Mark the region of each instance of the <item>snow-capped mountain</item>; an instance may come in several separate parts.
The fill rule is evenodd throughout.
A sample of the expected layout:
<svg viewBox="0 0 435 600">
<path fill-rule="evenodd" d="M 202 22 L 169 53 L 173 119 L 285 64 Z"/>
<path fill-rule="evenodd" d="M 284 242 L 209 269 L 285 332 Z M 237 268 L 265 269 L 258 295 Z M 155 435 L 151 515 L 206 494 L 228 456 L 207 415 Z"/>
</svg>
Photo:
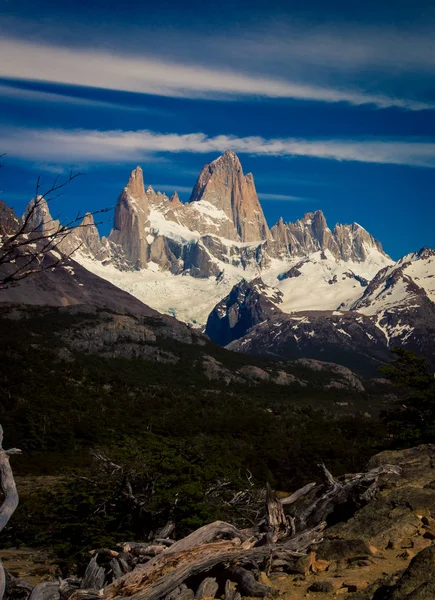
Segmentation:
<svg viewBox="0 0 435 600">
<path fill-rule="evenodd" d="M 263 307 L 267 302 L 267 311 L 262 311 L 260 320 L 247 300 L 246 284 L 240 283 L 215 308 L 207 322 L 206 333 L 218 343 L 224 336 L 229 348 L 241 352 L 284 359 L 304 357 L 333 360 L 359 371 L 374 373 L 377 367 L 391 358 L 390 350 L 396 346 L 404 346 L 426 356 L 435 366 L 435 250 L 424 249 L 419 252 L 408 255 L 393 265 L 383 268 L 362 291 L 359 299 L 345 309 L 341 304 L 335 311 L 309 310 L 283 310 L 282 296 L 274 295 L 275 290 L 253 282 L 249 284 L 261 298 L 257 299 L 258 306 Z"/>
<path fill-rule="evenodd" d="M 362 286 L 369 282 L 381 268 L 393 264 L 379 243 L 360 225 L 338 225 L 331 231 L 322 212 L 309 213 L 295 223 L 285 223 L 282 219 L 269 230 L 256 191 L 252 174 L 244 175 L 239 159 L 233 152 L 228 151 L 202 169 L 189 201 L 183 204 L 176 194 L 169 197 L 144 184 L 142 169 L 137 166 L 119 197 L 115 212 L 114 226 L 108 238 L 97 240 L 98 232 L 89 220 L 86 227 L 80 228 L 68 239 L 69 249 L 82 245 L 75 258 L 90 270 L 107 279 L 162 312 L 171 314 L 182 320 L 199 326 L 204 325 L 212 309 L 242 279 L 249 281 L 261 276 L 267 285 L 278 288 L 283 294 L 283 310 L 319 309 L 333 309 L 340 305 L 347 308 L 360 297 Z"/>
<path fill-rule="evenodd" d="M 73 257 L 89 270 L 133 295 L 155 309 L 205 329 L 212 339 L 242 351 L 288 357 L 328 358 L 328 354 L 368 356 L 376 362 L 385 360 L 393 343 L 407 343 L 415 346 L 421 330 L 419 323 L 432 322 L 435 291 L 435 258 L 430 250 L 410 255 L 395 264 L 372 235 L 357 223 L 329 228 L 322 210 L 306 214 L 293 224 L 281 219 L 269 230 L 257 195 L 252 174 L 244 175 L 239 159 L 233 152 L 228 151 L 202 169 L 189 201 L 183 204 L 176 193 L 170 197 L 145 185 L 142 168 L 135 168 L 118 199 L 112 231 L 107 238 L 101 238 L 91 216 L 65 240 L 64 253 L 80 247 Z M 426 335 L 419 343 L 427 354 L 433 341 Z M 50 222 L 46 209 L 41 216 L 41 226 Z"/>
</svg>

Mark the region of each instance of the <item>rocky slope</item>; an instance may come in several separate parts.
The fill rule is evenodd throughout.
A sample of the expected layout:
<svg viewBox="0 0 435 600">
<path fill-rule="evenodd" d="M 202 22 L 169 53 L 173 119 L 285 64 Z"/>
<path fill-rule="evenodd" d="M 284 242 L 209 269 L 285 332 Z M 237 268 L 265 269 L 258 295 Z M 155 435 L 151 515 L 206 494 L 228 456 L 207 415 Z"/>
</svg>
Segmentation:
<svg viewBox="0 0 435 600">
<path fill-rule="evenodd" d="M 256 302 L 261 306 L 267 302 L 268 312 L 262 312 L 262 318 L 258 319 L 256 306 L 246 301 L 244 293 L 246 284 L 237 284 L 228 296 L 219 303 L 209 317 L 205 332 L 216 341 L 231 340 L 229 347 L 234 350 L 260 356 L 287 358 L 305 357 L 332 360 L 363 372 L 375 371 L 378 366 L 389 359 L 391 347 L 404 346 L 428 357 L 431 363 L 435 365 L 435 251 L 424 249 L 402 259 L 395 264 L 384 268 L 369 282 L 349 272 L 345 274 L 359 290 L 360 298 L 352 304 L 347 300 L 338 304 L 335 311 L 299 310 L 291 313 L 282 298 L 287 295 L 274 296 L 274 289 L 265 285 L 257 286 Z M 294 265 L 285 275 L 284 285 L 291 286 L 290 300 L 295 308 L 299 308 L 298 291 L 303 292 L 304 269 L 313 269 L 312 259 Z M 317 278 L 313 276 L 305 302 L 309 306 L 309 293 L 319 293 L 321 284 Z M 331 287 L 336 286 L 338 278 L 336 273 L 327 283 Z M 278 286 L 281 292 L 286 290 L 282 284 Z"/>
<path fill-rule="evenodd" d="M 281 310 L 277 306 L 282 300 L 282 293 L 267 287 L 260 278 L 248 282 L 243 280 L 233 288 L 228 296 L 218 303 L 208 317 L 205 333 L 218 344 L 225 345 L 236 339 L 244 336 L 250 328 L 269 319 L 281 314 Z"/>
</svg>

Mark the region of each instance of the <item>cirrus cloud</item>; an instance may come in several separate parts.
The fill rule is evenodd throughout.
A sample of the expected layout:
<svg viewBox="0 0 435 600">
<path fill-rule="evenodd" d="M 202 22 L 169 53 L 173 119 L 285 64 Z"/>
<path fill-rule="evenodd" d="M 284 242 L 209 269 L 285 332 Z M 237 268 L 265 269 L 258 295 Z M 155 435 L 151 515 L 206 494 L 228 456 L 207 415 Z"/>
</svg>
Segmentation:
<svg viewBox="0 0 435 600">
<path fill-rule="evenodd" d="M 173 60 L 144 55 L 127 56 L 119 53 L 90 49 L 79 49 L 14 39 L 0 39 L 0 54 L 9 58 L 0 62 L 0 77 L 11 79 L 73 85 L 171 97 L 213 99 L 257 97 L 318 101 L 331 103 L 344 102 L 354 105 L 371 104 L 380 108 L 395 107 L 408 110 L 422 110 L 435 108 L 435 104 L 414 99 L 395 97 L 387 94 L 367 92 L 363 89 L 350 89 L 338 86 L 327 86 L 290 80 L 284 77 L 273 77 L 262 74 L 194 64 L 177 63 Z"/>
<path fill-rule="evenodd" d="M 262 156 L 287 157 L 307 157 L 343 161 L 355 161 L 368 163 L 391 164 L 435 168 L 435 143 L 426 141 L 383 140 L 375 139 L 312 139 L 290 138 L 266 138 L 259 136 L 240 137 L 229 135 L 208 136 L 203 133 L 180 134 L 176 133 L 162 133 L 145 130 L 132 131 L 114 130 L 104 131 L 79 129 L 75 130 L 18 128 L 4 127 L 0 132 L 2 136 L 4 150 L 8 155 L 25 160 L 50 162 L 62 164 L 69 163 L 121 163 L 153 158 L 169 153 L 220 153 L 229 148 L 238 153 Z"/>
</svg>

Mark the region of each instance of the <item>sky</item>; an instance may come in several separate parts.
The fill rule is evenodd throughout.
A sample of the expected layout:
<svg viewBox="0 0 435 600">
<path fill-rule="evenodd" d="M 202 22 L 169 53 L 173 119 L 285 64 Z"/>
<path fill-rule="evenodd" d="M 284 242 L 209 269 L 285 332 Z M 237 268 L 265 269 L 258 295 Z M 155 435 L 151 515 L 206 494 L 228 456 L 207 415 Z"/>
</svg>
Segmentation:
<svg viewBox="0 0 435 600">
<path fill-rule="evenodd" d="M 67 220 L 79 214 L 113 206 L 132 169 L 141 164 L 146 184 L 169 194 L 176 190 L 186 202 L 202 167 L 229 148 L 239 154 L 245 173 L 252 172 L 267 221 L 271 226 L 281 217 L 290 222 L 321 208 L 329 224 L 358 222 L 375 236 L 394 259 L 435 242 L 435 3 L 431 0 L 367 0 L 363 3 L 338 0 L 220 0 L 216 2 L 169 0 L 60 2 L 55 0 L 0 0 L 0 151 L 3 167 L 0 173 L 1 198 L 20 214 L 35 192 L 36 178 L 41 177 L 43 191 L 58 176 L 62 181 L 71 170 L 81 173 L 52 204 L 53 214 Z M 99 228 L 106 235 L 112 223 L 105 217 Z"/>
</svg>

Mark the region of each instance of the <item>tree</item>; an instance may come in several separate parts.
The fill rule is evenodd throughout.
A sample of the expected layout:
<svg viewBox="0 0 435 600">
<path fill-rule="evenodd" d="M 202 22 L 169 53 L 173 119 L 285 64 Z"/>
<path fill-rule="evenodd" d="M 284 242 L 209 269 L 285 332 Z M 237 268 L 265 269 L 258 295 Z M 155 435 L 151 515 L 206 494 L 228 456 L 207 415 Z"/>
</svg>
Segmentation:
<svg viewBox="0 0 435 600">
<path fill-rule="evenodd" d="M 382 372 L 390 379 L 397 389 L 398 397 L 398 405 L 396 409 L 386 414 L 387 425 L 395 440 L 407 443 L 426 443 L 435 441 L 435 378 L 429 367 L 426 359 L 405 348 L 396 347 L 392 349 L 397 358 L 388 366 L 382 367 Z"/>
<path fill-rule="evenodd" d="M 21 219 L 16 216 L 13 210 L 0 201 L 0 290 L 16 284 L 23 279 L 42 272 L 48 269 L 52 269 L 63 263 L 77 251 L 83 243 L 79 236 L 73 236 L 71 244 L 67 245 L 66 241 L 73 232 L 77 232 L 81 228 L 89 227 L 90 223 L 84 220 L 86 215 L 77 213 L 76 217 L 64 224 L 52 218 L 48 209 L 48 204 L 59 197 L 61 190 L 82 174 L 70 172 L 69 176 L 62 180 L 57 176 L 46 190 L 42 189 L 41 177 L 37 179 L 35 195 Z M 111 208 L 106 208 L 92 213 L 86 213 L 93 215 L 108 212 Z"/>
</svg>

